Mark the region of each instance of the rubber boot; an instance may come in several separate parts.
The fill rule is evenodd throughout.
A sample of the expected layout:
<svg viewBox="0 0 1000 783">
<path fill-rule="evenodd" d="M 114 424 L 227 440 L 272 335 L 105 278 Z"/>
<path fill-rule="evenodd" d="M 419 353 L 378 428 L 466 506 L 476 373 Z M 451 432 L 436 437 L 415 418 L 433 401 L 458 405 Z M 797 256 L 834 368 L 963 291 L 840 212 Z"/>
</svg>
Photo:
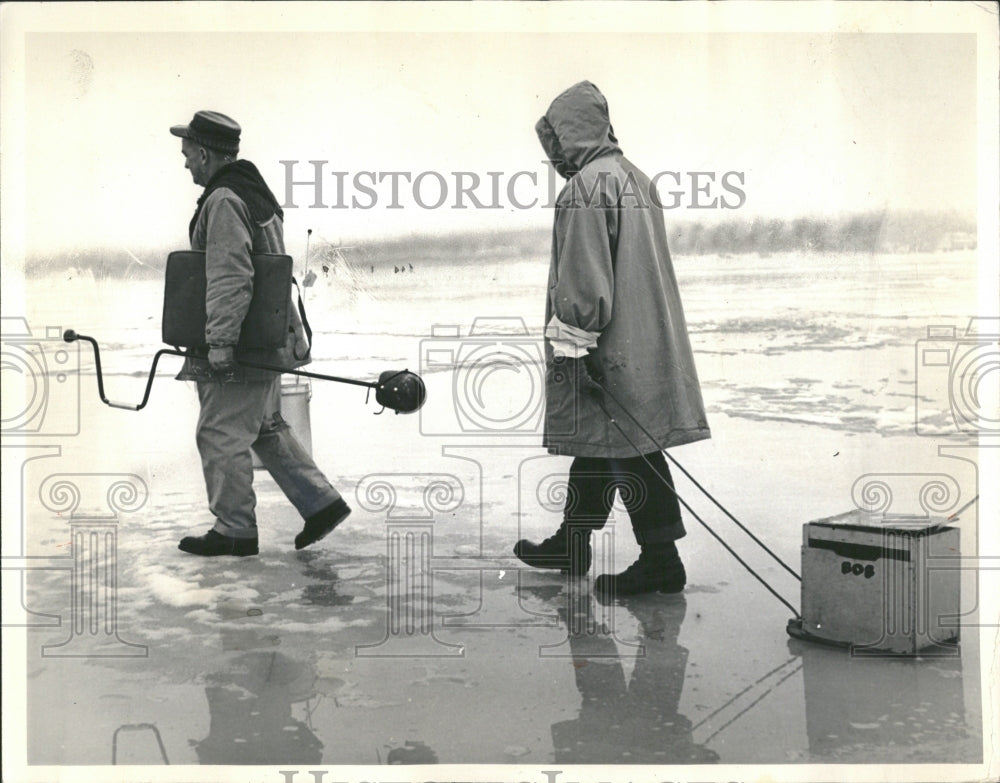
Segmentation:
<svg viewBox="0 0 1000 783">
<path fill-rule="evenodd" d="M 519 540 L 514 547 L 514 554 L 523 562 L 530 566 L 538 568 L 557 569 L 572 576 L 582 576 L 588 572 L 592 561 L 591 529 L 568 525 L 564 523 L 554 535 L 537 544 L 525 539 Z"/>
<path fill-rule="evenodd" d="M 595 579 L 594 590 L 607 597 L 635 595 L 654 592 L 669 593 L 681 593 L 686 585 L 686 573 L 674 543 L 665 545 L 653 546 L 644 546 L 637 561 L 622 572 L 614 575 L 602 574 Z"/>
</svg>

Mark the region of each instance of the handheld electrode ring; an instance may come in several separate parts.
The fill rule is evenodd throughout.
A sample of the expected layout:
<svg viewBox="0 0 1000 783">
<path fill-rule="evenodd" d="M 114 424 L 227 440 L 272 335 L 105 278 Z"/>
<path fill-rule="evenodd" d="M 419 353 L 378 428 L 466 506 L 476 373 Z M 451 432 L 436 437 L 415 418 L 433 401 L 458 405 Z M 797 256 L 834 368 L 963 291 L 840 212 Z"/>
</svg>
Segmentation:
<svg viewBox="0 0 1000 783">
<path fill-rule="evenodd" d="M 382 371 L 377 381 L 364 381 L 237 359 L 237 363 L 243 366 L 306 377 L 366 387 L 376 391 L 376 402 L 398 413 L 413 413 L 420 409 L 426 400 L 426 388 L 420 376 L 406 369 Z M 123 403 L 111 401 L 105 396 L 99 347 L 95 339 L 67 328 L 63 334 L 64 342 L 71 343 L 80 340 L 90 343 L 94 350 L 95 370 L 100 400 L 111 407 L 136 411 L 141 410 L 148 402 L 159 359 L 164 354 L 174 355 L 189 358 L 192 354 L 177 349 L 167 348 L 159 350 L 154 356 L 142 400 L 139 404 Z"/>
</svg>

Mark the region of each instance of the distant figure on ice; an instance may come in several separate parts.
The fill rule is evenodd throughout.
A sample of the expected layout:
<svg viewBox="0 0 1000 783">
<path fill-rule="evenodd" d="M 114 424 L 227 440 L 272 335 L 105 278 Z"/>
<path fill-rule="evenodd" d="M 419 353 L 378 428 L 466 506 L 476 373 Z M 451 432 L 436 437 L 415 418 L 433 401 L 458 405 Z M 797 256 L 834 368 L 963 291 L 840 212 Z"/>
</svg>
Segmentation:
<svg viewBox="0 0 1000 783">
<path fill-rule="evenodd" d="M 178 547 L 185 552 L 205 556 L 259 554 L 251 448 L 306 522 L 295 538 L 296 550 L 322 539 L 350 514 L 350 509 L 290 430 L 280 413 L 280 377 L 279 373 L 240 366 L 240 358 L 292 368 L 311 362 L 310 347 L 296 308 L 292 308 L 293 322 L 284 348 L 267 351 L 245 351 L 236 347 L 252 294 L 253 272 L 251 253 L 284 253 L 282 210 L 254 164 L 237 158 L 241 128 L 233 119 L 216 112 L 199 110 L 188 125 L 171 126 L 170 133 L 182 138 L 181 151 L 195 184 L 205 187 L 189 226 L 191 249 L 206 251 L 206 337 L 209 348 L 206 359 L 187 358 L 177 379 L 196 381 L 201 408 L 196 433 L 214 526 L 203 536 L 182 538 Z"/>
<path fill-rule="evenodd" d="M 674 542 L 686 534 L 663 449 L 711 437 L 668 247 L 662 209 L 650 179 L 623 156 L 610 122 L 607 101 L 593 83 L 580 82 L 558 95 L 535 129 L 552 166 L 568 181 L 557 198 L 546 311 L 546 403 L 544 443 L 551 453 L 573 456 L 563 522 L 554 535 L 538 544 L 520 539 L 513 551 L 525 564 L 583 575 L 591 568 L 591 532 L 605 526 L 618 488 L 641 550 L 638 560 L 622 573 L 599 575 L 594 584 L 598 593 L 626 595 L 657 591 L 681 592 L 687 576 Z"/>
</svg>

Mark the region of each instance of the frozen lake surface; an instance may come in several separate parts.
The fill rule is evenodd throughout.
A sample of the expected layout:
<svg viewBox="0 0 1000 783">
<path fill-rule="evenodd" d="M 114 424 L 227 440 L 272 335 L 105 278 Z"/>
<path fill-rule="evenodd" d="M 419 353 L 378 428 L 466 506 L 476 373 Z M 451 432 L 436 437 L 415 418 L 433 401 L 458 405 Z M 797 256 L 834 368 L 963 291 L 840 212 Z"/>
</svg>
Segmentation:
<svg viewBox="0 0 1000 783">
<path fill-rule="evenodd" d="M 197 559 L 176 550 L 177 540 L 210 526 L 194 439 L 195 389 L 170 378 L 181 360 L 167 356 L 146 410 L 136 413 L 107 408 L 98 401 L 90 349 L 69 349 L 70 376 L 51 385 L 48 451 L 5 473 L 5 488 L 22 493 L 23 554 L 47 565 L 24 573 L 27 638 L 27 761 L 41 765 L 143 764 L 318 765 L 410 763 L 471 764 L 876 764 L 976 763 L 982 760 L 982 696 L 978 633 L 969 621 L 957 652 L 914 659 L 867 659 L 789 639 L 784 626 L 792 614 L 725 552 L 689 511 L 680 548 L 690 580 L 684 596 L 649 595 L 604 607 L 589 592 L 603 561 L 619 570 L 638 554 L 624 510 L 616 507 L 588 580 L 570 583 L 558 574 L 521 569 L 509 553 L 515 540 L 548 536 L 560 522 L 554 487 L 570 461 L 544 454 L 537 435 L 538 355 L 547 259 L 486 258 L 450 265 L 413 258 L 412 267 L 334 265 L 320 272 L 306 300 L 315 335 L 315 371 L 371 380 L 384 369 L 408 367 L 424 375 L 430 397 L 419 415 L 382 414 L 357 386 L 313 382 L 310 408 L 313 454 L 355 511 L 327 540 L 296 554 L 291 542 L 302 523 L 265 472 L 257 475 L 260 557 Z M 670 453 L 796 571 L 804 523 L 854 508 L 863 476 L 892 476 L 892 513 L 927 513 L 918 477 L 943 473 L 955 490 L 934 502 L 935 515 L 953 512 L 977 493 L 975 441 L 956 435 L 944 367 L 920 364 L 930 327 L 955 327 L 956 337 L 937 331 L 934 346 L 958 345 L 977 306 L 975 254 L 686 257 L 675 261 L 714 438 Z M 160 283 L 108 280 L 68 274 L 29 282 L 25 314 L 36 334 L 72 327 L 101 341 L 108 397 L 138 403 L 159 337 Z M 139 495 L 111 523 L 116 605 L 100 616 L 116 630 L 86 655 L 58 658 L 55 646 L 91 631 L 70 622 L 82 614 L 72 574 L 72 514 L 108 515 L 108 489 L 119 476 Z M 760 552 L 675 469 L 678 491 L 702 519 L 725 538 L 795 607 L 800 583 Z M 456 362 L 491 353 L 525 358 L 470 396 Z M 79 489 L 80 502 L 53 497 L 58 473 Z M 975 545 L 976 508 L 962 516 L 963 547 Z M 963 610 L 976 610 L 975 579 L 963 576 Z"/>
</svg>

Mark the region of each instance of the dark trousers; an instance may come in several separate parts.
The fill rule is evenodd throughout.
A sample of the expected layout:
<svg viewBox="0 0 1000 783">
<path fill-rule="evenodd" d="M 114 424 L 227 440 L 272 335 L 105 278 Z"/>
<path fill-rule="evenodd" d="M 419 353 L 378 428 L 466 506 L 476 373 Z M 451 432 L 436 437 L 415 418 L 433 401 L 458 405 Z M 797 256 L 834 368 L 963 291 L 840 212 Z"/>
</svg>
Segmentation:
<svg viewBox="0 0 1000 783">
<path fill-rule="evenodd" d="M 680 505 L 673 490 L 673 482 L 663 452 L 653 452 L 642 457 L 612 458 L 575 457 L 570 469 L 567 496 L 564 513 L 564 523 L 578 529 L 598 530 L 607 523 L 617 490 L 629 515 L 637 542 L 641 545 L 668 543 L 683 537 L 685 533 L 680 511 Z"/>
</svg>

